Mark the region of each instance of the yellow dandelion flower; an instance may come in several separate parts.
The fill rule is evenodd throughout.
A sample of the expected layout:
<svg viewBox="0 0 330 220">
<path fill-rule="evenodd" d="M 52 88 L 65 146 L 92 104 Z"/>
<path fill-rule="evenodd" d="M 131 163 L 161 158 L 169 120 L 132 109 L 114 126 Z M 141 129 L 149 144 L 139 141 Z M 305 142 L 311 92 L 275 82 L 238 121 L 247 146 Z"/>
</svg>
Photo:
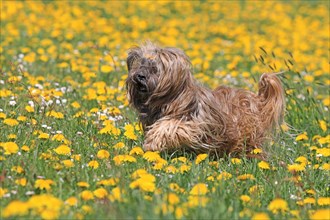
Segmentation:
<svg viewBox="0 0 330 220">
<path fill-rule="evenodd" d="M 135 163 L 136 162 L 136 158 L 132 157 L 134 156 L 126 155 L 118 155 L 114 157 L 113 160 L 115 163 L 115 165 L 120 165 L 125 162 Z"/>
<path fill-rule="evenodd" d="M 290 214 L 295 217 L 299 219 L 300 215 L 300 214 L 298 210 L 290 210 Z"/>
<path fill-rule="evenodd" d="M 231 178 L 232 178 L 232 174 L 229 173 L 224 171 L 225 172 L 220 173 L 217 177 L 217 180 L 227 180 Z"/>
<path fill-rule="evenodd" d="M 81 155 L 79 154 L 75 154 L 71 156 L 71 160 L 72 159 L 76 161 L 80 161 L 81 159 Z"/>
<path fill-rule="evenodd" d="M 134 179 L 138 178 L 146 174 L 148 174 L 148 172 L 144 169 L 138 169 L 132 173 L 131 177 Z"/>
<path fill-rule="evenodd" d="M 251 200 L 250 196 L 246 195 L 242 195 L 241 197 L 240 195 L 240 198 L 243 203 L 247 203 Z"/>
<path fill-rule="evenodd" d="M 249 188 L 249 193 L 252 194 L 259 192 L 257 191 L 262 191 L 263 190 L 261 186 L 257 185 L 255 185 Z"/>
<path fill-rule="evenodd" d="M 317 210 L 312 214 L 310 215 L 310 219 L 313 220 L 321 220 L 330 219 L 330 209 L 319 209 L 321 210 Z"/>
<path fill-rule="evenodd" d="M 208 156 L 208 154 L 200 154 L 196 157 L 195 164 L 198 164 L 205 160 Z"/>
<path fill-rule="evenodd" d="M 100 69 L 102 73 L 111 73 L 109 72 L 113 71 L 113 67 L 108 65 L 102 65 Z"/>
<path fill-rule="evenodd" d="M 327 137 L 322 137 L 317 140 L 319 144 L 324 145 L 322 144 L 330 143 L 330 135 L 325 136 Z"/>
<path fill-rule="evenodd" d="M 84 188 L 89 188 L 90 185 L 86 182 L 79 182 L 78 181 L 77 186 Z"/>
<path fill-rule="evenodd" d="M 110 154 L 107 150 L 99 150 L 97 154 L 97 158 L 101 159 L 105 159 L 109 158 Z"/>
<path fill-rule="evenodd" d="M 70 206 L 77 206 L 78 204 L 78 199 L 77 198 L 72 196 L 73 197 L 68 197 L 70 198 L 66 199 L 64 203 Z"/>
<path fill-rule="evenodd" d="M 24 169 L 20 166 L 13 166 L 11 169 L 11 171 L 15 172 L 19 174 L 23 173 L 24 171 Z"/>
<path fill-rule="evenodd" d="M 330 170 L 330 163 L 324 163 L 319 169 L 323 170 L 328 171 Z"/>
<path fill-rule="evenodd" d="M 296 158 L 295 162 L 300 162 L 302 164 L 307 165 L 308 163 L 308 161 L 306 157 L 302 156 L 301 156 L 297 158 Z"/>
<path fill-rule="evenodd" d="M 187 210 L 185 208 L 181 207 L 176 207 L 175 212 L 175 218 L 178 219 L 182 219 L 184 215 L 188 214 L 187 213 Z"/>
<path fill-rule="evenodd" d="M 61 145 L 55 149 L 54 150 L 57 154 L 62 155 L 70 155 L 71 151 L 71 149 L 66 145 Z"/>
<path fill-rule="evenodd" d="M 91 207 L 87 205 L 83 205 L 82 208 L 82 209 L 85 214 L 92 213 L 93 210 L 92 207 Z"/>
<path fill-rule="evenodd" d="M 97 182 L 97 185 L 109 186 L 113 186 L 118 185 L 116 184 L 120 181 L 119 180 L 118 178 L 111 178 L 107 179 L 101 180 Z"/>
<path fill-rule="evenodd" d="M 0 198 L 4 197 L 4 195 L 9 191 L 6 189 L 2 189 L 4 188 L 0 187 Z"/>
<path fill-rule="evenodd" d="M 7 118 L 3 120 L 3 123 L 9 126 L 15 126 L 19 124 L 19 122 L 15 119 L 9 118 Z"/>
<path fill-rule="evenodd" d="M 244 174 L 239 176 L 236 178 L 239 180 L 253 180 L 256 178 L 251 174 Z"/>
<path fill-rule="evenodd" d="M 170 205 L 176 205 L 180 202 L 180 198 L 174 193 L 169 193 L 166 197 L 167 200 Z"/>
<path fill-rule="evenodd" d="M 123 149 L 125 146 L 126 145 L 122 142 L 120 142 L 116 144 L 112 147 L 115 149 Z"/>
<path fill-rule="evenodd" d="M 6 114 L 2 112 L 0 112 L 0 119 L 5 119 L 6 118 Z M 0 95 L 0 97 L 1 97 L 1 96 Z"/>
<path fill-rule="evenodd" d="M 25 110 L 30 113 L 33 113 L 34 111 L 34 107 L 27 105 L 29 106 L 25 106 Z"/>
<path fill-rule="evenodd" d="M 108 194 L 107 190 L 103 188 L 99 188 L 93 191 L 94 196 L 100 199 L 101 199 L 105 198 Z"/>
<path fill-rule="evenodd" d="M 192 195 L 197 196 L 206 195 L 209 191 L 207 185 L 203 183 L 199 183 L 195 185 L 194 186 L 191 190 L 189 194 Z"/>
<path fill-rule="evenodd" d="M 122 193 L 123 191 L 118 187 L 116 187 L 111 190 L 111 194 L 108 196 L 109 200 L 113 202 L 114 201 L 121 201 L 119 202 L 123 201 L 122 197 Z"/>
<path fill-rule="evenodd" d="M 289 164 L 288 166 L 288 170 L 291 172 L 298 172 L 306 170 L 305 169 L 305 165 L 303 164 L 299 164 L 295 163 L 293 164 Z"/>
<path fill-rule="evenodd" d="M 310 75 L 305 75 L 304 78 L 305 81 L 310 82 L 310 83 L 314 81 L 314 76 Z"/>
<path fill-rule="evenodd" d="M 80 111 L 73 115 L 74 118 L 78 118 L 84 115 L 84 112 L 82 111 Z"/>
<path fill-rule="evenodd" d="M 140 147 L 135 147 L 131 149 L 129 153 L 129 155 L 143 155 L 144 153 L 143 149 Z"/>
<path fill-rule="evenodd" d="M 141 181 L 151 182 L 155 182 L 156 180 L 155 176 L 151 174 L 147 173 L 145 174 L 141 174 L 139 178 Z"/>
<path fill-rule="evenodd" d="M 53 109 L 52 111 L 46 112 L 46 116 L 51 117 L 58 119 L 63 119 L 64 117 L 63 113 L 54 111 Z"/>
<path fill-rule="evenodd" d="M 180 193 L 182 193 L 186 191 L 177 184 L 175 183 L 170 183 L 169 185 L 169 189 L 170 189 L 175 192 Z"/>
<path fill-rule="evenodd" d="M 253 149 L 251 153 L 254 154 L 261 154 L 263 152 L 262 149 L 258 148 L 254 149 Z"/>
<path fill-rule="evenodd" d="M 117 136 L 119 136 L 121 133 L 120 129 L 116 128 L 113 124 L 108 124 L 98 132 L 101 134 L 111 134 Z"/>
<path fill-rule="evenodd" d="M 185 157 L 181 156 L 180 157 L 174 158 L 170 161 L 173 163 L 179 163 L 177 162 L 187 163 L 188 161 L 189 160 Z"/>
<path fill-rule="evenodd" d="M 99 165 L 98 161 L 94 160 L 93 160 L 88 163 L 88 167 L 90 167 L 94 169 L 96 169 L 100 166 Z"/>
<path fill-rule="evenodd" d="M 330 106 L 330 97 L 326 97 L 328 98 L 324 98 L 322 102 L 324 106 Z M 1 94 L 1 91 L 0 93 Z M 1 98 L 1 95 L 0 96 Z"/>
<path fill-rule="evenodd" d="M 192 207 L 191 208 L 200 206 L 201 207 L 205 207 L 207 204 L 209 200 L 207 197 L 201 196 L 190 196 L 188 197 L 188 201 L 187 203 L 188 207 Z"/>
<path fill-rule="evenodd" d="M 74 164 L 72 160 L 66 159 L 68 160 L 63 160 L 62 163 L 65 167 L 69 168 L 74 167 Z"/>
<path fill-rule="evenodd" d="M 10 134 L 6 137 L 9 139 L 16 139 L 17 137 L 17 135 L 15 134 Z"/>
<path fill-rule="evenodd" d="M 165 170 L 166 173 L 170 173 L 174 174 L 178 172 L 177 168 L 175 166 L 171 165 L 170 165 L 166 167 Z"/>
<path fill-rule="evenodd" d="M 134 132 L 134 126 L 130 124 L 126 125 L 125 124 L 124 130 L 125 128 L 124 136 L 125 136 L 129 139 L 133 140 L 137 140 L 137 137 Z"/>
<path fill-rule="evenodd" d="M 261 213 L 257 213 L 253 214 L 252 218 L 250 219 L 253 220 L 270 220 L 270 218 L 266 213 L 262 212 Z"/>
<path fill-rule="evenodd" d="M 215 168 L 219 168 L 219 162 L 217 161 L 211 161 L 210 160 L 209 165 Z"/>
<path fill-rule="evenodd" d="M 330 148 L 318 148 L 317 150 L 316 148 L 316 153 L 323 156 L 324 157 L 329 157 L 330 155 Z"/>
<path fill-rule="evenodd" d="M 45 133 L 44 133 L 43 132 L 39 134 L 38 138 L 41 139 L 49 139 L 49 134 Z"/>
<path fill-rule="evenodd" d="M 32 52 L 29 53 L 24 56 L 24 60 L 29 63 L 31 63 L 35 62 L 36 58 L 36 53 Z"/>
<path fill-rule="evenodd" d="M 156 161 L 153 167 L 153 169 L 158 170 L 164 169 L 162 168 L 165 167 L 168 163 L 165 159 L 161 158 L 157 160 L 157 163 Z"/>
<path fill-rule="evenodd" d="M 317 204 L 320 206 L 326 206 L 330 205 L 330 197 L 319 197 L 317 201 Z"/>
<path fill-rule="evenodd" d="M 258 163 L 258 167 L 261 169 L 270 169 L 270 167 L 269 163 L 265 162 L 266 161 L 262 161 Z"/>
<path fill-rule="evenodd" d="M 155 162 L 161 158 L 158 152 L 157 152 L 148 151 L 144 153 L 143 158 L 149 162 Z"/>
<path fill-rule="evenodd" d="M 55 134 L 52 138 L 53 142 L 55 139 L 55 141 L 62 142 L 64 144 L 69 145 L 71 143 L 68 139 L 67 140 L 63 134 Z"/>
<path fill-rule="evenodd" d="M 154 181 L 156 179 L 149 176 L 150 174 L 148 176 L 146 175 L 141 177 L 134 181 L 130 183 L 129 187 L 132 189 L 134 189 L 138 188 L 142 190 L 142 191 L 149 192 L 154 192 L 156 188 Z"/>
<path fill-rule="evenodd" d="M 80 193 L 80 197 L 85 201 L 94 199 L 94 195 L 92 191 L 86 190 L 85 190 Z"/>
<path fill-rule="evenodd" d="M 316 191 L 312 189 L 308 189 L 310 190 L 306 190 L 306 193 L 312 195 L 316 195 Z"/>
<path fill-rule="evenodd" d="M 236 165 L 241 164 L 242 160 L 238 158 L 231 158 L 231 163 L 234 164 L 238 164 Z"/>
<path fill-rule="evenodd" d="M 35 181 L 35 188 L 38 188 L 42 190 L 43 189 L 49 190 L 51 189 L 51 185 L 54 185 L 54 182 L 52 180 L 48 179 L 39 179 Z"/>
<path fill-rule="evenodd" d="M 15 179 L 15 183 L 18 185 L 22 186 L 26 186 L 27 182 L 27 179 L 25 178 L 21 178 L 16 180 Z"/>
<path fill-rule="evenodd" d="M 191 168 L 191 166 L 184 164 L 182 165 L 181 165 L 179 169 L 180 171 L 180 173 L 184 173 L 189 171 Z"/>
<path fill-rule="evenodd" d="M 16 154 L 19 150 L 19 149 L 18 145 L 14 142 L 3 142 L 5 143 L 0 143 L 0 146 L 4 149 L 5 153 L 4 153 L 5 155 Z"/>
<path fill-rule="evenodd" d="M 303 132 L 305 133 L 300 134 L 296 137 L 296 141 L 299 141 L 308 140 L 307 132 Z"/>
<path fill-rule="evenodd" d="M 7 218 L 17 216 L 24 216 L 28 214 L 29 212 L 29 206 L 27 202 L 25 202 L 14 200 L 15 201 L 11 201 L 2 211 L 2 217 Z"/>
<path fill-rule="evenodd" d="M 214 182 L 215 180 L 214 176 L 210 176 L 205 179 L 208 181 Z"/>
<path fill-rule="evenodd" d="M 305 204 L 316 204 L 316 199 L 312 197 L 308 197 L 304 199 L 303 199 L 302 203 Z"/>
<path fill-rule="evenodd" d="M 71 102 L 71 106 L 76 109 L 80 108 L 81 107 L 79 103 L 76 101 L 72 103 Z"/>
<path fill-rule="evenodd" d="M 268 211 L 269 210 L 275 214 L 279 213 L 280 212 L 285 212 L 289 210 L 288 205 L 288 203 L 284 200 L 280 198 L 277 198 L 275 199 L 269 203 L 268 207 Z"/>
<path fill-rule="evenodd" d="M 323 120 L 319 120 L 319 125 L 320 127 L 324 132 L 327 131 L 327 123 Z"/>
<path fill-rule="evenodd" d="M 27 117 L 23 116 L 18 116 L 17 119 L 19 121 L 26 121 L 27 119 Z"/>
</svg>

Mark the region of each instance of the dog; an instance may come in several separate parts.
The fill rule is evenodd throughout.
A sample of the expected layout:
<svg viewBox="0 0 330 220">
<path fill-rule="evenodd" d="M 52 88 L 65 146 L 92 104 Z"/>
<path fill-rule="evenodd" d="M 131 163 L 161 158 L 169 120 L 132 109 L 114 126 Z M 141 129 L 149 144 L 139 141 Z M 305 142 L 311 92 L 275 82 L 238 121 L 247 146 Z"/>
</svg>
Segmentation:
<svg viewBox="0 0 330 220">
<path fill-rule="evenodd" d="M 198 83 L 192 75 L 192 65 L 187 55 L 181 49 L 169 47 L 162 48 L 148 41 L 140 46 L 133 47 L 129 50 L 127 60 L 128 76 L 126 82 L 129 103 L 137 110 L 145 136 L 143 147 L 145 151 L 173 151 L 184 148 L 192 150 L 198 153 L 214 153 L 221 156 L 225 154 L 250 154 L 253 149 L 260 148 L 273 132 L 281 124 L 284 115 L 285 103 L 284 91 L 277 73 L 263 74 L 258 84 L 259 90 L 257 94 L 243 89 L 221 86 L 212 91 Z"/>
</svg>

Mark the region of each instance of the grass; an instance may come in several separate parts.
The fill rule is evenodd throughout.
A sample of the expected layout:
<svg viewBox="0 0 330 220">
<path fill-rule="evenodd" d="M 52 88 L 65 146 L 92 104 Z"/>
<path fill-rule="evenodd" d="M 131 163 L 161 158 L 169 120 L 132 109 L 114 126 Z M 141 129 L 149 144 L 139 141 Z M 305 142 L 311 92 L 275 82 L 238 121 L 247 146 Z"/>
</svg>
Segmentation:
<svg viewBox="0 0 330 220">
<path fill-rule="evenodd" d="M 253 3 L 248 1 L 234 2 L 110 2 L 86 1 L 76 2 L 56 1 L 52 2 L 34 1 L 1 1 L 1 25 L 0 124 L 0 178 L 1 218 L 74 219 L 241 219 L 330 219 L 329 170 L 330 143 L 329 128 L 330 85 L 329 70 L 329 33 L 325 27 L 329 25 L 329 2 L 261 2 Z M 131 46 L 148 39 L 163 45 L 180 47 L 191 57 L 196 78 L 211 89 L 223 84 L 257 91 L 257 82 L 261 73 L 285 71 L 282 76 L 287 102 L 285 121 L 275 140 L 260 150 L 268 152 L 267 160 L 227 157 L 214 159 L 205 154 L 197 155 L 191 153 L 173 154 L 144 152 L 142 148 L 143 136 L 135 113 L 128 105 L 125 88 L 127 51 Z"/>
</svg>

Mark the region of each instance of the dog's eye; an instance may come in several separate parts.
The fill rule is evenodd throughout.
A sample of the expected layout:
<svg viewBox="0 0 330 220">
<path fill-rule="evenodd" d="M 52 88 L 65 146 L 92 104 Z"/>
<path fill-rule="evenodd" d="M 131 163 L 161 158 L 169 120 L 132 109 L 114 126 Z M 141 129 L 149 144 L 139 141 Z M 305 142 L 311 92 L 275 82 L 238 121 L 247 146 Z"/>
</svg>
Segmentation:
<svg viewBox="0 0 330 220">
<path fill-rule="evenodd" d="M 156 66 L 152 66 L 151 69 L 151 73 L 155 74 L 156 72 L 157 74 L 157 67 Z"/>
</svg>

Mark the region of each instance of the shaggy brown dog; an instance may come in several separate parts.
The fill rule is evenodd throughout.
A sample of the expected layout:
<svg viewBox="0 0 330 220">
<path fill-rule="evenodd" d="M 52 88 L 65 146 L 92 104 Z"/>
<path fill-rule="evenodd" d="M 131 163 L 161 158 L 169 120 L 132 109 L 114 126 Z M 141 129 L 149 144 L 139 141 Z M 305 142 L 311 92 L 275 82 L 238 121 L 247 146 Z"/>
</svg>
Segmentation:
<svg viewBox="0 0 330 220">
<path fill-rule="evenodd" d="M 276 74 L 263 74 L 260 79 L 258 95 L 249 91 L 221 86 L 212 91 L 198 84 L 192 76 L 192 66 L 186 54 L 178 48 L 161 48 L 151 43 L 147 43 L 139 47 L 130 48 L 127 60 L 127 65 L 129 73 L 126 83 L 130 102 L 139 113 L 139 117 L 144 129 L 145 134 L 144 149 L 153 151 L 174 150 L 184 147 L 192 149 L 198 153 L 203 152 L 220 154 L 241 153 L 249 154 L 254 148 L 261 147 L 266 138 L 270 136 L 272 130 L 278 126 L 283 116 L 285 102 L 283 89 L 280 81 Z"/>
</svg>

